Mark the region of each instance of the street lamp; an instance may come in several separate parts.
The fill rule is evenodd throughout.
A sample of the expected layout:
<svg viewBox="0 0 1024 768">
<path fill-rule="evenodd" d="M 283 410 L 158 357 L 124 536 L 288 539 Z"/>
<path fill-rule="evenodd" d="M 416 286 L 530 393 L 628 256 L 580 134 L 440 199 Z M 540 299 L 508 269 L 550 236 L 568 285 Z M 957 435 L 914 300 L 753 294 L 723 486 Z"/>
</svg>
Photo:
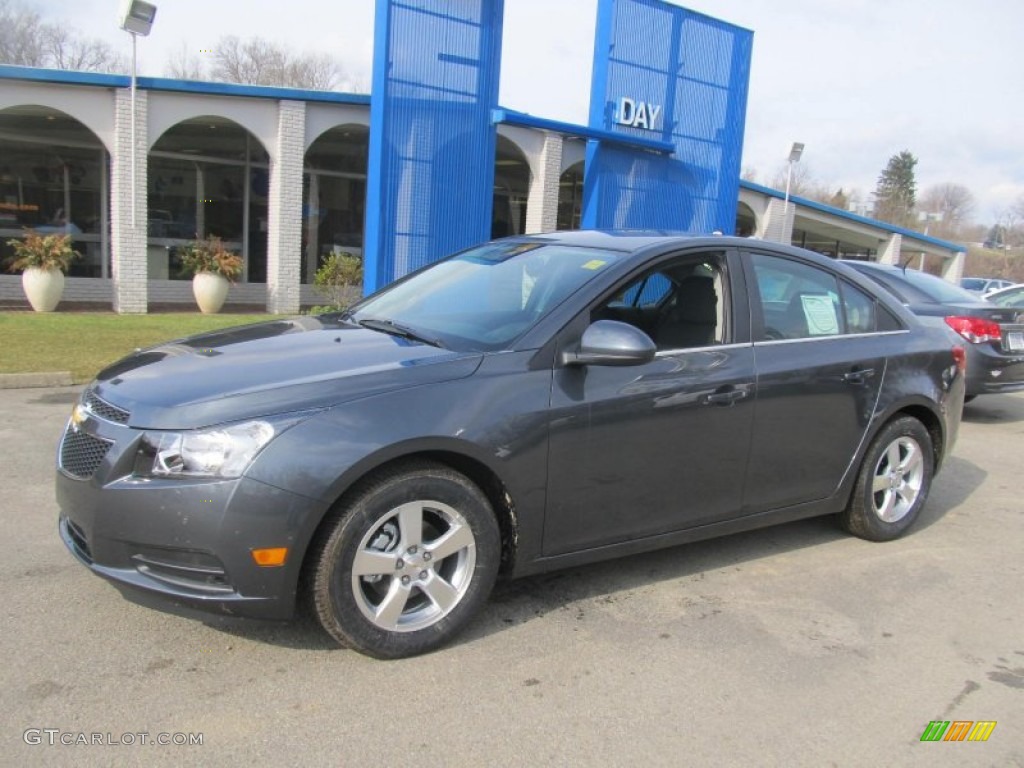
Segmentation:
<svg viewBox="0 0 1024 768">
<path fill-rule="evenodd" d="M 793 142 L 788 157 L 788 169 L 784 203 L 785 203 L 784 209 L 788 214 L 788 209 L 792 176 L 794 165 L 800 161 L 805 145 L 800 142 Z"/>
<path fill-rule="evenodd" d="M 131 201 L 132 205 L 131 220 L 132 229 L 136 229 L 136 88 L 137 47 L 135 42 L 138 35 L 148 36 L 155 18 L 157 7 L 151 3 L 140 0 L 122 0 L 119 15 L 119 26 L 130 34 L 132 39 L 131 100 Z"/>
<path fill-rule="evenodd" d="M 932 212 L 920 211 L 918 214 L 918 220 L 924 222 L 923 236 L 928 236 L 930 224 L 933 221 L 941 222 L 944 215 L 940 212 Z M 919 271 L 923 271 L 925 267 L 926 254 L 923 250 L 921 253 L 921 259 L 919 267 Z"/>
</svg>

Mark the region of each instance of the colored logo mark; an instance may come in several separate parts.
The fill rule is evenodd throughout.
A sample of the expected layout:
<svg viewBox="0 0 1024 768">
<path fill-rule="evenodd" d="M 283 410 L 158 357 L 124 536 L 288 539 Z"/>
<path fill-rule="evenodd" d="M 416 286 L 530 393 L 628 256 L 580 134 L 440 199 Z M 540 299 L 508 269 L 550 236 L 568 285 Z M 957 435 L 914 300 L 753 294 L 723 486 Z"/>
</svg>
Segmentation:
<svg viewBox="0 0 1024 768">
<path fill-rule="evenodd" d="M 931 721 L 925 729 L 919 741 L 988 741 L 998 721 Z"/>
</svg>

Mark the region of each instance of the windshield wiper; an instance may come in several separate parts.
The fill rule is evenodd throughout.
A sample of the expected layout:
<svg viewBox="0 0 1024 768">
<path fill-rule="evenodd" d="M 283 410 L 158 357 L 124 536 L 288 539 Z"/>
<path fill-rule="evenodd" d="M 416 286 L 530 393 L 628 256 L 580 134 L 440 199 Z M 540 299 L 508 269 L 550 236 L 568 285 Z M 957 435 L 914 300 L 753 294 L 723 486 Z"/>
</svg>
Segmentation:
<svg viewBox="0 0 1024 768">
<path fill-rule="evenodd" d="M 425 335 L 421 332 L 408 326 L 386 319 L 366 318 L 355 321 L 362 327 L 383 332 L 395 336 L 441 348 L 444 346 L 441 341 L 433 337 Z"/>
</svg>

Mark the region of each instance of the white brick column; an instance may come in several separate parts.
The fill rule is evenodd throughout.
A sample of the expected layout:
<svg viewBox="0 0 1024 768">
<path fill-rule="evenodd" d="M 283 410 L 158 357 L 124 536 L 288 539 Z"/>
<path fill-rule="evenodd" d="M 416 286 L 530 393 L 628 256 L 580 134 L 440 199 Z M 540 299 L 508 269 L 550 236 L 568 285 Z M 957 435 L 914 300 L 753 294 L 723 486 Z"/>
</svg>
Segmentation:
<svg viewBox="0 0 1024 768">
<path fill-rule="evenodd" d="M 962 251 L 955 253 L 952 257 L 945 259 L 942 268 L 942 277 L 955 285 L 959 285 L 963 274 L 966 253 Z"/>
<path fill-rule="evenodd" d="M 756 234 L 762 239 L 790 245 L 792 241 L 793 225 L 796 207 L 791 199 L 788 204 L 783 200 L 772 197 L 769 201 L 761 221 L 760 231 Z"/>
<path fill-rule="evenodd" d="M 273 313 L 297 313 L 300 307 L 302 202 L 305 125 L 305 102 L 281 101 L 279 107 L 277 142 L 270 172 L 268 209 L 267 298 L 267 311 Z"/>
<path fill-rule="evenodd" d="M 557 219 L 563 136 L 545 131 L 543 143 L 539 157 L 532 163 L 532 174 L 528 196 L 525 232 L 529 234 L 555 231 L 557 227 Z"/>
<path fill-rule="evenodd" d="M 111 246 L 113 289 L 113 309 L 119 313 L 147 313 L 147 235 L 148 217 L 147 194 L 147 125 L 148 105 L 146 91 L 136 90 L 135 147 L 132 146 L 131 90 L 119 88 L 115 95 L 115 146 L 111 156 L 111 185 L 110 190 L 111 222 Z M 134 183 L 133 196 L 132 150 L 135 154 Z M 133 197 L 134 201 L 134 225 L 132 213 Z"/>
<path fill-rule="evenodd" d="M 878 263 L 894 265 L 900 264 L 901 258 L 902 235 L 894 232 L 879 250 L 877 259 Z"/>
</svg>

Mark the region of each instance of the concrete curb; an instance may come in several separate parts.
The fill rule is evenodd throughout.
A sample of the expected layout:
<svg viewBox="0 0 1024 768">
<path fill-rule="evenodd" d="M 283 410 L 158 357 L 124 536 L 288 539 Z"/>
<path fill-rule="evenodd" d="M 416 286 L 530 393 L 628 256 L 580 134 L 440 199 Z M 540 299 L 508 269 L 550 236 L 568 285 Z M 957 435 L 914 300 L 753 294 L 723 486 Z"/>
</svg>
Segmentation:
<svg viewBox="0 0 1024 768">
<path fill-rule="evenodd" d="M 55 387 L 64 387 L 74 385 L 69 371 L 58 371 L 56 372 L 22 373 L 0 373 L 0 389 L 40 388 Z"/>
</svg>

